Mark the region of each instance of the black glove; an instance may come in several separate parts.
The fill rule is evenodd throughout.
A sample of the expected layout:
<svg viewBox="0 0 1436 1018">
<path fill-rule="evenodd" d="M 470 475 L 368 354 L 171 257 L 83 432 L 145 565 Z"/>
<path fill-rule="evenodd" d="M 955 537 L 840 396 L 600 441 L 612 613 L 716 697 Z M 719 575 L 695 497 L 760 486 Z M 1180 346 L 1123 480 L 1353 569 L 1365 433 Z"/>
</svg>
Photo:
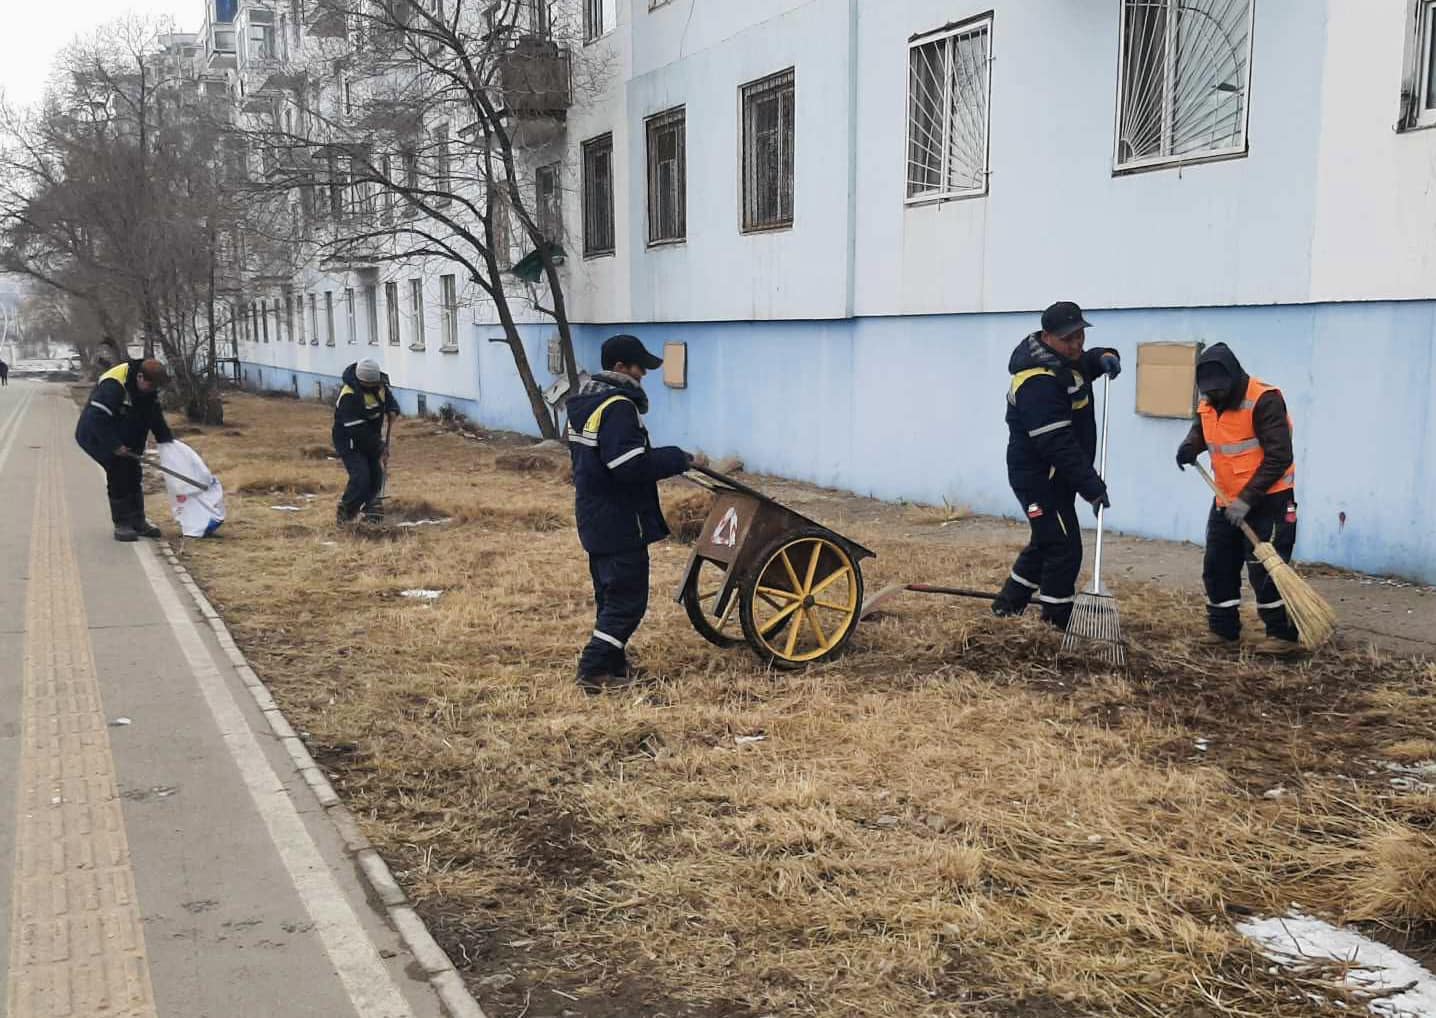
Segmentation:
<svg viewBox="0 0 1436 1018">
<path fill-rule="evenodd" d="M 1120 357 L 1114 353 L 1110 352 L 1102 355 L 1100 359 L 1100 363 L 1106 374 L 1110 379 L 1114 380 L 1121 374 L 1121 364 Z"/>
<path fill-rule="evenodd" d="M 1099 515 L 1102 511 L 1111 507 L 1110 497 L 1105 487 L 1101 493 L 1089 500 L 1095 514 Z"/>
<path fill-rule="evenodd" d="M 1184 445 L 1178 449 L 1176 456 L 1176 463 L 1180 470 L 1185 470 L 1185 466 L 1197 464 L 1199 451 L 1191 446 Z"/>
</svg>

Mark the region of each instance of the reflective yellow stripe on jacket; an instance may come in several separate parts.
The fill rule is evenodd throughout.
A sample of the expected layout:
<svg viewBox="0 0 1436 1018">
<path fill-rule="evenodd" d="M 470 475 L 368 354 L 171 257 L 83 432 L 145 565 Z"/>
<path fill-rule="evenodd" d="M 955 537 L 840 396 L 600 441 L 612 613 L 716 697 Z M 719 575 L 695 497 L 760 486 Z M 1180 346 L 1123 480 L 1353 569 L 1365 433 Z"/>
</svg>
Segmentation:
<svg viewBox="0 0 1436 1018">
<path fill-rule="evenodd" d="M 1056 372 L 1047 368 L 1035 368 L 1022 371 L 1012 376 L 1008 397 L 1008 402 L 1015 407 L 1018 390 L 1028 381 L 1035 377 L 1044 376 L 1056 377 Z M 1067 389 L 1069 396 L 1074 396 L 1082 391 L 1085 381 L 1081 374 L 1073 370 L 1072 374 L 1075 384 Z M 1085 408 L 1089 405 L 1090 399 L 1084 396 L 1071 404 L 1072 411 L 1077 411 Z"/>
<path fill-rule="evenodd" d="M 589 416 L 581 432 L 574 432 L 570 424 L 568 439 L 571 443 L 594 447 L 598 446 L 598 434 L 603 415 L 608 408 L 617 403 L 625 401 L 632 402 L 628 397 L 621 395 L 616 395 L 610 397 L 601 403 Z"/>
</svg>

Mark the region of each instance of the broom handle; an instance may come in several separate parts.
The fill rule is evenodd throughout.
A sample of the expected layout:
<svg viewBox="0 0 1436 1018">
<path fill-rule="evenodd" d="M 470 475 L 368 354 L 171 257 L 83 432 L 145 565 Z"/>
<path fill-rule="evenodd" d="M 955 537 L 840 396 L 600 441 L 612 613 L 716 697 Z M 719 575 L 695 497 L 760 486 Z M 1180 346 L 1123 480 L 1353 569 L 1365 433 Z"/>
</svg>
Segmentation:
<svg viewBox="0 0 1436 1018">
<path fill-rule="evenodd" d="M 1110 384 L 1111 378 L 1109 374 L 1104 377 L 1103 394 L 1103 407 L 1101 433 L 1100 475 L 1105 484 L 1107 474 L 1108 416 Z M 1092 593 L 1099 593 L 1101 588 L 1100 580 L 1103 552 L 1104 508 L 1099 506 L 1097 513 L 1097 522 L 1092 589 Z"/>
<path fill-rule="evenodd" d="M 1209 471 L 1199 462 L 1194 462 L 1193 465 L 1197 472 L 1212 490 L 1219 507 L 1227 504 L 1222 493 L 1217 486 Z M 1263 543 L 1258 536 L 1244 520 L 1238 525 L 1249 542 L 1255 547 Z"/>
</svg>

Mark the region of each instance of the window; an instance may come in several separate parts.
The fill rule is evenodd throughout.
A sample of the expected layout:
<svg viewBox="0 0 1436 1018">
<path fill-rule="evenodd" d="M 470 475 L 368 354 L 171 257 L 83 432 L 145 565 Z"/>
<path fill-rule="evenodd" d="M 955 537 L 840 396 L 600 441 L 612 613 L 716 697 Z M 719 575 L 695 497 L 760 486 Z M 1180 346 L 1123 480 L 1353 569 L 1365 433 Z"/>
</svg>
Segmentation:
<svg viewBox="0 0 1436 1018">
<path fill-rule="evenodd" d="M 259 303 L 259 310 L 260 326 L 262 337 L 262 342 L 266 344 L 270 342 L 269 333 L 269 324 L 268 305 L 267 298 L 262 298 Z"/>
<path fill-rule="evenodd" d="M 249 57 L 254 60 L 272 60 L 278 57 L 277 41 L 273 20 L 273 16 L 270 12 L 252 9 L 249 13 Z"/>
<path fill-rule="evenodd" d="M 992 20 L 989 16 L 916 41 L 909 48 L 909 76 L 907 170 L 907 199 L 921 201 L 978 195 L 987 193 L 991 31 Z"/>
<path fill-rule="evenodd" d="M 408 194 L 418 191 L 420 184 L 418 158 L 417 153 L 410 148 L 401 153 L 403 172 L 403 187 Z M 401 214 L 405 216 L 412 216 L 415 208 L 410 204 L 407 193 L 403 198 L 404 206 L 401 210 Z"/>
<path fill-rule="evenodd" d="M 319 339 L 319 330 L 317 304 L 317 295 L 312 293 L 308 296 L 309 306 L 309 325 L 310 345 L 318 345 Z"/>
<path fill-rule="evenodd" d="M 340 169 L 340 165 L 337 155 L 332 151 L 326 154 L 326 169 L 329 178 L 328 187 L 330 214 L 336 222 L 342 220 L 344 214 L 345 190 L 345 179 Z"/>
<path fill-rule="evenodd" d="M 1250 73 L 1252 0 L 1122 0 L 1119 112 L 1114 166 L 1119 170 L 1173 165 L 1245 153 Z"/>
<path fill-rule="evenodd" d="M 585 43 L 591 42 L 599 38 L 606 33 L 608 29 L 605 16 L 605 0 L 583 0 L 583 38 Z"/>
<path fill-rule="evenodd" d="M 536 218 L 540 232 L 546 240 L 555 244 L 560 243 L 562 234 L 561 197 L 559 186 L 559 163 L 554 163 L 536 168 L 535 180 Z"/>
<path fill-rule="evenodd" d="M 441 292 L 441 349 L 451 351 L 458 350 L 458 307 L 456 278 L 454 274 L 440 276 Z"/>
<path fill-rule="evenodd" d="M 326 346 L 334 346 L 336 341 L 335 328 L 334 299 L 333 291 L 325 291 L 326 342 Z"/>
<path fill-rule="evenodd" d="M 356 343 L 358 338 L 354 288 L 345 288 L 345 303 L 347 334 L 347 343 L 352 344 Z"/>
<path fill-rule="evenodd" d="M 396 282 L 386 282 L 385 287 L 385 297 L 388 341 L 391 346 L 399 346 L 401 341 L 400 328 L 400 316 L 398 286 Z"/>
<path fill-rule="evenodd" d="M 377 345 L 379 341 L 379 325 L 377 288 L 373 286 L 365 286 L 364 293 L 366 316 L 367 337 L 369 345 Z"/>
<path fill-rule="evenodd" d="M 686 109 L 678 108 L 651 117 L 646 122 L 648 178 L 648 240 L 650 245 L 683 241 L 686 236 Z"/>
<path fill-rule="evenodd" d="M 586 256 L 611 254 L 615 251 L 612 161 L 613 143 L 610 133 L 583 143 L 583 183 L 584 251 Z"/>
<path fill-rule="evenodd" d="M 286 328 L 288 337 L 291 342 L 295 340 L 294 327 L 293 296 L 286 294 L 284 301 L 284 309 Z"/>
<path fill-rule="evenodd" d="M 384 154 L 381 161 L 381 174 L 384 189 L 380 201 L 380 220 L 382 225 L 392 225 L 394 218 L 394 207 L 395 195 L 391 188 L 393 180 L 393 163 L 391 154 Z"/>
<path fill-rule="evenodd" d="M 794 71 L 790 69 L 742 87 L 742 112 L 743 231 L 753 231 L 791 227 L 793 223 L 795 83 Z"/>
<path fill-rule="evenodd" d="M 506 269 L 512 266 L 513 260 L 512 256 L 513 242 L 510 204 L 506 192 L 499 185 L 492 185 L 490 189 L 491 200 L 489 210 L 492 226 L 492 236 L 493 252 L 497 263 L 500 268 Z"/>
<path fill-rule="evenodd" d="M 414 350 L 423 350 L 425 346 L 424 311 L 423 302 L 423 284 L 421 279 L 416 278 L 409 281 L 411 312 L 414 321 L 413 338 L 410 348 Z"/>
<path fill-rule="evenodd" d="M 1419 127 L 1436 126 L 1436 0 L 1414 0 L 1412 11 L 1414 19 L 1410 24 L 1405 73 L 1403 77 L 1402 114 L 1397 130 L 1403 130 Z"/>
<path fill-rule="evenodd" d="M 446 123 L 436 127 L 433 135 L 435 176 L 434 189 L 443 192 L 449 192 L 452 188 L 452 162 L 449 127 Z"/>
</svg>

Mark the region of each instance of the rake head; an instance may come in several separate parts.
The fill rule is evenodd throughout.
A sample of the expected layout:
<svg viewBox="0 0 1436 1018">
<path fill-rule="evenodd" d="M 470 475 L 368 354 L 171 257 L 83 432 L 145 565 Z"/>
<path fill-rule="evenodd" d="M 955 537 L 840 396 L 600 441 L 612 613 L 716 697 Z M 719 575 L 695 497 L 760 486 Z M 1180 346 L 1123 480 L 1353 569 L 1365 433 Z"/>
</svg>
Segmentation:
<svg viewBox="0 0 1436 1018">
<path fill-rule="evenodd" d="M 1122 668 L 1126 666 L 1125 644 L 1122 638 L 1118 606 L 1115 598 L 1105 593 L 1084 592 L 1077 596 L 1061 646 L 1062 653 L 1085 651 L 1093 653 L 1112 667 Z"/>
</svg>

